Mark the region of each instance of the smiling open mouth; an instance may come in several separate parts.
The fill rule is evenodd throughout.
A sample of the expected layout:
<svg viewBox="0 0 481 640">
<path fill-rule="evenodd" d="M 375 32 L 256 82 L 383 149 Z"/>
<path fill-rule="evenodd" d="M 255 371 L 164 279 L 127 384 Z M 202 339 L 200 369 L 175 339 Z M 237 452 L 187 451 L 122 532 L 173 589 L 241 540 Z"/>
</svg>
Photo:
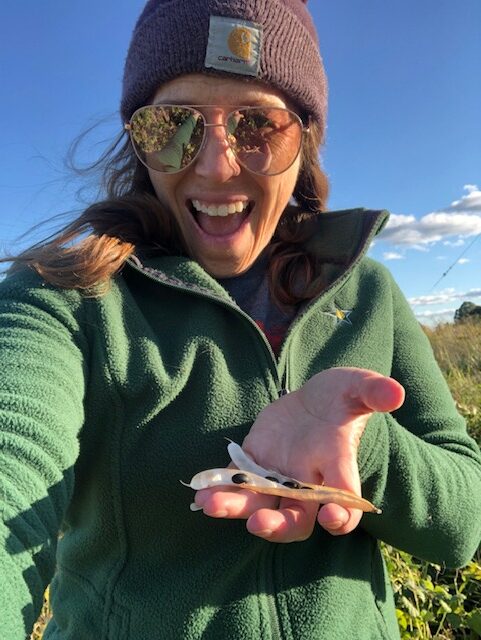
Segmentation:
<svg viewBox="0 0 481 640">
<path fill-rule="evenodd" d="M 250 201 L 239 201 L 220 204 L 212 204 L 196 200 L 188 200 L 188 207 L 197 224 L 204 233 L 213 236 L 228 236 L 238 231 L 253 209 L 254 203 Z"/>
</svg>

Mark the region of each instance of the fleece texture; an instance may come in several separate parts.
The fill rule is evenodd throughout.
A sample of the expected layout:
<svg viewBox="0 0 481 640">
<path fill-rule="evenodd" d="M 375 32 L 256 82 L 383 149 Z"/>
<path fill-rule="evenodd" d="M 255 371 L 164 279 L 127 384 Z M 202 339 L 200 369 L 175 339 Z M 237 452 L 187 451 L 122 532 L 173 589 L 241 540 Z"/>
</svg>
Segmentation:
<svg viewBox="0 0 481 640">
<path fill-rule="evenodd" d="M 54 618 L 46 631 L 45 640 L 230 640 L 382 640 L 399 638 L 391 588 L 378 546 L 378 539 L 441 565 L 460 566 L 469 561 L 481 538 L 481 460 L 478 446 L 469 438 L 426 339 L 400 291 L 386 269 L 364 255 L 371 240 L 387 218 L 386 212 L 355 210 L 322 214 L 309 248 L 323 257 L 323 293 L 301 311 L 290 327 L 277 359 L 259 328 L 197 263 L 181 257 L 156 257 L 127 264 L 104 297 L 91 299 L 47 285 L 32 271 L 8 276 L 0 285 L 0 639 L 24 640 L 39 612 L 43 590 L 50 581 Z M 383 509 L 382 515 L 365 514 L 359 527 L 348 536 L 332 537 L 318 526 L 311 537 L 302 543 L 274 544 L 247 534 L 244 522 L 216 520 L 188 510 L 193 494 L 178 481 L 188 481 L 197 471 L 228 464 L 225 436 L 241 443 L 258 413 L 286 388 L 296 389 L 317 372 L 335 366 L 362 366 L 396 378 L 406 387 L 406 402 L 396 413 L 373 415 L 360 442 L 359 463 L 364 496 Z"/>
</svg>

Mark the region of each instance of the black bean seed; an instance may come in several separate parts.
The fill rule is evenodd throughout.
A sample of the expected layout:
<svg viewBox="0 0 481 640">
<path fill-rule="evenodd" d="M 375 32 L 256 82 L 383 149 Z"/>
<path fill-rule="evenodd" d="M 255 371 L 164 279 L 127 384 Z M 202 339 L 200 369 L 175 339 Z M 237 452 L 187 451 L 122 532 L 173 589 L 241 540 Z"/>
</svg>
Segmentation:
<svg viewBox="0 0 481 640">
<path fill-rule="evenodd" d="M 300 486 L 297 482 L 291 481 L 286 481 L 282 484 L 285 486 L 289 488 L 295 489 L 299 489 L 300 487 Z"/>
<path fill-rule="evenodd" d="M 266 479 L 273 482 L 278 483 L 279 483 L 279 480 L 277 478 L 269 476 L 265 476 L 267 477 L 264 479 Z"/>
<path fill-rule="evenodd" d="M 249 482 L 249 478 L 247 474 L 241 473 L 237 473 L 232 476 L 232 482 L 236 484 L 248 483 Z"/>
</svg>

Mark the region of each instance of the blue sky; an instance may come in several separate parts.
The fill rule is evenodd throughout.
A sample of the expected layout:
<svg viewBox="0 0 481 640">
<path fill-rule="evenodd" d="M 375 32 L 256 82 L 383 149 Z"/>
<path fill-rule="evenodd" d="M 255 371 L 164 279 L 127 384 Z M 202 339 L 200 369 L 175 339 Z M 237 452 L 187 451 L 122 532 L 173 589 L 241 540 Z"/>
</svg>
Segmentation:
<svg viewBox="0 0 481 640">
<path fill-rule="evenodd" d="M 330 209 L 357 207 L 385 208 L 392 212 L 391 222 L 370 251 L 372 256 L 389 266 L 422 323 L 452 319 L 453 312 L 465 299 L 481 304 L 481 123 L 480 111 L 481 3 L 477 0 L 402 0 L 309 0 L 309 5 L 317 27 L 330 85 L 330 99 L 327 142 L 322 161 L 331 183 Z M 92 133 L 82 148 L 82 158 L 93 158 L 103 148 L 101 142 L 113 137 L 119 129 L 118 107 L 123 63 L 132 28 L 143 5 L 143 0 L 112 0 L 72 2 L 27 0 L 4 4 L 0 27 L 1 137 L 0 148 L 0 247 L 16 249 L 26 242 L 14 243 L 14 239 L 41 220 L 61 212 L 80 208 L 74 193 L 81 185 L 64 170 L 63 159 L 70 142 L 81 132 L 104 117 L 105 123 Z"/>
</svg>

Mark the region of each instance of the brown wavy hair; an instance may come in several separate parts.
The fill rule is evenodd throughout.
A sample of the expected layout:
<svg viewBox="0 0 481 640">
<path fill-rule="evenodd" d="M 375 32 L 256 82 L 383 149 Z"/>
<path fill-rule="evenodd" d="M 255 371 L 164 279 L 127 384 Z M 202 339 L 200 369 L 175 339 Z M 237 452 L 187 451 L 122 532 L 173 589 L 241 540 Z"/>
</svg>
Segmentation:
<svg viewBox="0 0 481 640">
<path fill-rule="evenodd" d="M 62 288 L 81 290 L 85 295 L 94 296 L 102 295 L 108 289 L 110 281 L 133 253 L 165 255 L 188 255 L 175 219 L 160 203 L 155 194 L 146 168 L 137 160 L 126 133 L 122 132 L 102 156 L 93 164 L 77 173 L 101 172 L 100 186 L 105 198 L 89 206 L 78 217 L 55 233 L 16 256 L 6 256 L 1 262 L 12 261 L 11 272 L 26 266 L 35 269 L 45 281 Z M 299 218 L 315 216 L 325 210 L 328 191 L 328 181 L 320 166 L 319 152 L 322 141 L 322 132 L 316 124 L 312 124 L 303 144 L 300 172 L 293 196 L 299 207 L 287 206 L 268 249 L 269 261 L 269 282 L 272 299 L 279 305 L 297 303 L 315 296 L 310 285 L 317 270 L 315 258 L 305 252 L 303 244 L 309 235 L 308 231 L 300 232 Z M 68 156 L 71 168 L 75 168 L 73 158 L 84 134 L 73 143 Z"/>
</svg>

